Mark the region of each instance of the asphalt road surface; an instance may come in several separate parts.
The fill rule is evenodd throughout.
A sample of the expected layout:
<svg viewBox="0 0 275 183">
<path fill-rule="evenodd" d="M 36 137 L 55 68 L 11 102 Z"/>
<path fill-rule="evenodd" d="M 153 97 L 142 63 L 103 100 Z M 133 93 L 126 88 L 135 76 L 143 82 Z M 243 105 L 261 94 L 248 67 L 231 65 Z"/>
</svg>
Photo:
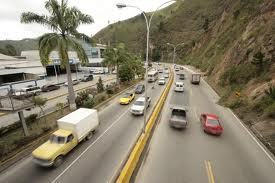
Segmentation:
<svg viewBox="0 0 275 183">
<path fill-rule="evenodd" d="M 172 87 L 169 94 L 168 99 L 164 107 L 161 120 L 154 133 L 145 157 L 135 178 L 135 182 L 140 183 L 213 183 L 275 183 L 275 166 L 273 156 L 251 135 L 229 109 L 220 106 L 216 104 L 219 98 L 216 94 L 204 81 L 199 85 L 191 85 L 190 80 L 190 71 L 184 70 L 188 78 L 184 81 L 185 89 L 184 93 L 175 93 Z M 225 132 L 220 137 L 205 134 L 202 129 L 199 120 L 199 115 L 204 112 L 213 113 L 220 117 Z M 175 104 L 187 106 L 189 110 L 187 114 L 189 122 L 188 128 L 184 130 L 178 130 L 171 128 L 168 124 L 171 111 L 168 107 Z"/>
<path fill-rule="evenodd" d="M 68 90 L 66 86 L 62 86 L 60 89 L 53 91 L 47 92 L 43 92 L 38 96 L 40 96 L 44 98 L 52 98 L 56 96 L 60 96 L 52 100 L 47 101 L 47 102 L 44 108 L 45 113 L 48 113 L 56 110 L 56 107 L 55 107 L 57 103 L 61 102 L 65 103 L 67 100 L 67 96 L 61 96 L 59 95 L 63 95 L 68 93 Z M 6 126 L 7 126 L 19 120 L 18 114 L 16 111 L 15 113 L 11 113 L 4 115 L 0 116 L 0 128 Z M 82 82 L 77 85 L 74 86 L 75 91 L 76 90 L 88 87 L 97 83 L 98 79 L 99 76 L 95 76 L 95 79 L 91 81 L 87 82 Z M 38 107 L 36 107 L 29 111 L 25 110 L 24 109 L 24 113 L 25 117 L 30 115 L 36 113 L 36 114 L 40 112 L 40 108 Z M 101 76 L 105 85 L 106 84 L 116 81 L 114 80 L 109 81 L 105 81 L 113 78 L 115 79 L 115 76 L 113 75 L 103 75 Z"/>
<path fill-rule="evenodd" d="M 32 162 L 30 156 L 20 161 L 7 169 L 0 174 L 0 182 L 7 183 L 46 183 L 51 182 L 76 183 L 106 183 L 112 178 L 121 163 L 128 153 L 130 147 L 135 141 L 143 126 L 143 116 L 134 116 L 130 113 L 129 109 L 131 105 L 119 105 L 118 101 L 120 97 L 118 97 L 110 102 L 99 114 L 101 124 L 99 130 L 91 140 L 82 143 L 66 156 L 65 161 L 61 166 L 55 169 L 49 168 L 43 168 L 36 165 Z M 152 89 L 152 84 L 148 84 L 148 96 L 152 96 L 152 102 L 149 108 L 151 114 L 153 108 L 161 94 L 165 86 L 161 86 L 155 85 L 155 89 Z M 136 100 L 139 95 L 137 95 Z"/>
</svg>

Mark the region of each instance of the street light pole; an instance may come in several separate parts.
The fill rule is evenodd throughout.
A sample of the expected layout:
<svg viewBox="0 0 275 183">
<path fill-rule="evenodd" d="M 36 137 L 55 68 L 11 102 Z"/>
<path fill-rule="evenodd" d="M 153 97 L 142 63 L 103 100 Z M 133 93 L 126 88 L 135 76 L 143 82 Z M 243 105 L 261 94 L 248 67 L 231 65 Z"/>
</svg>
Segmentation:
<svg viewBox="0 0 275 183">
<path fill-rule="evenodd" d="M 147 122 L 147 87 L 147 77 L 148 73 L 149 57 L 149 48 L 150 30 L 151 22 L 154 15 L 156 11 L 164 5 L 168 3 L 176 1 L 177 0 L 170 0 L 166 2 L 165 2 L 158 7 L 156 9 L 152 14 L 150 17 L 150 18 L 148 22 L 148 18 L 145 13 L 145 12 L 138 7 L 136 6 L 128 5 L 121 3 L 116 4 L 117 8 L 121 8 L 130 7 L 137 9 L 142 13 L 145 19 L 147 32 L 146 39 L 147 37 L 146 46 L 146 55 L 145 72 L 145 77 L 144 81 L 145 91 L 145 96 L 144 121 L 143 132 L 145 135 L 145 130 Z"/>
<path fill-rule="evenodd" d="M 176 51 L 177 47 L 185 44 L 186 43 L 181 43 L 176 45 L 169 43 L 165 43 L 168 45 L 173 47 L 173 66 L 175 63 Z"/>
</svg>

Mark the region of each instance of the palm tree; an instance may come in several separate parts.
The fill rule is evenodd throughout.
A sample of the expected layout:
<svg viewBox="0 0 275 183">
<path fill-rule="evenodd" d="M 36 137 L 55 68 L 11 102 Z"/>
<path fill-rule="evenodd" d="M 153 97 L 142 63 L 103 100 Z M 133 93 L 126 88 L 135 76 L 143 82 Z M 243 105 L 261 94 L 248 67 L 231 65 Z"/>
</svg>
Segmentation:
<svg viewBox="0 0 275 183">
<path fill-rule="evenodd" d="M 39 38 L 39 52 L 42 65 L 45 66 L 49 63 L 49 57 L 50 53 L 54 50 L 58 51 L 61 62 L 61 66 L 66 68 L 68 84 L 68 88 L 70 109 L 76 109 L 75 100 L 75 95 L 72 82 L 68 51 L 72 49 L 76 52 L 81 63 L 87 63 L 88 61 L 87 55 L 86 55 L 84 50 L 78 40 L 82 39 L 90 42 L 91 38 L 77 31 L 78 26 L 82 24 L 89 24 L 93 23 L 93 18 L 88 15 L 83 13 L 75 7 L 68 7 L 68 0 L 61 0 L 61 4 L 56 0 L 49 0 L 45 2 L 45 7 L 49 13 L 49 15 L 39 15 L 35 13 L 31 12 L 26 12 L 22 13 L 21 18 L 21 23 L 37 23 L 47 27 L 53 31 L 52 33 L 47 33 L 43 35 Z"/>
<path fill-rule="evenodd" d="M 116 80 L 119 85 L 119 77 L 118 79 L 119 71 L 119 66 L 124 63 L 128 61 L 130 57 L 130 54 L 126 51 L 125 46 L 123 43 L 121 43 L 116 47 L 118 48 L 108 47 L 104 52 L 104 58 L 103 63 L 105 66 L 112 67 L 116 67 L 117 71 L 116 76 Z"/>
</svg>

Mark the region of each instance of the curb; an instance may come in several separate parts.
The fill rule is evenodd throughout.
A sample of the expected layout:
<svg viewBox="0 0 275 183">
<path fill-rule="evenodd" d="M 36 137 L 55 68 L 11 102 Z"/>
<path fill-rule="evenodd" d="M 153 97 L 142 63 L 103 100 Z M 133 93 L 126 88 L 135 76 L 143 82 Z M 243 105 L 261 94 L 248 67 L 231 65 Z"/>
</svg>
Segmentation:
<svg viewBox="0 0 275 183">
<path fill-rule="evenodd" d="M 39 137 L 35 140 L 26 145 L 21 147 L 21 149 L 23 150 L 19 151 L 12 156 L 7 159 L 6 159 L 1 162 L 0 163 L 0 172 L 4 171 L 6 169 L 14 164 L 18 161 L 28 156 L 29 154 L 30 149 L 27 149 L 32 146 L 36 146 L 39 144 L 41 144 L 37 142 L 44 141 L 57 129 L 54 129 Z M 135 86 L 138 82 L 134 84 L 133 84 L 116 94 L 106 100 L 94 107 L 94 109 L 95 107 L 98 111 L 100 107 L 101 107 L 123 93 L 124 92 Z M 53 111 L 49 113 L 46 115 L 53 113 L 57 111 Z M 44 116 L 40 116 L 40 118 L 42 117 Z M 111 78 L 110 80 L 112 80 Z"/>
<path fill-rule="evenodd" d="M 130 180 L 134 171 L 137 167 L 138 163 L 146 145 L 149 141 L 149 138 L 151 135 L 152 130 L 159 116 L 165 102 L 174 79 L 174 75 L 173 74 L 168 83 L 168 84 L 162 93 L 155 107 L 152 112 L 150 117 L 147 122 L 145 129 L 145 133 L 142 133 L 138 138 L 133 148 L 130 153 L 130 154 L 119 175 L 116 181 L 116 183 L 128 183 Z M 170 68 L 170 73 L 172 73 L 171 70 Z"/>
</svg>

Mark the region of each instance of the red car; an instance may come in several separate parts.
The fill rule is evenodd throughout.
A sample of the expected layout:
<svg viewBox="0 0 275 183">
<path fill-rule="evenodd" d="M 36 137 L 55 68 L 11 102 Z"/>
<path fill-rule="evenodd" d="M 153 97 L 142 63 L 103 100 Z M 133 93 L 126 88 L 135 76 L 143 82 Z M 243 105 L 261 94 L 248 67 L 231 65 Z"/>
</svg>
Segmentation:
<svg viewBox="0 0 275 183">
<path fill-rule="evenodd" d="M 204 132 L 209 133 L 215 135 L 221 135 L 223 131 L 223 128 L 220 123 L 218 116 L 217 116 L 213 114 L 201 114 L 200 119 Z"/>
</svg>

